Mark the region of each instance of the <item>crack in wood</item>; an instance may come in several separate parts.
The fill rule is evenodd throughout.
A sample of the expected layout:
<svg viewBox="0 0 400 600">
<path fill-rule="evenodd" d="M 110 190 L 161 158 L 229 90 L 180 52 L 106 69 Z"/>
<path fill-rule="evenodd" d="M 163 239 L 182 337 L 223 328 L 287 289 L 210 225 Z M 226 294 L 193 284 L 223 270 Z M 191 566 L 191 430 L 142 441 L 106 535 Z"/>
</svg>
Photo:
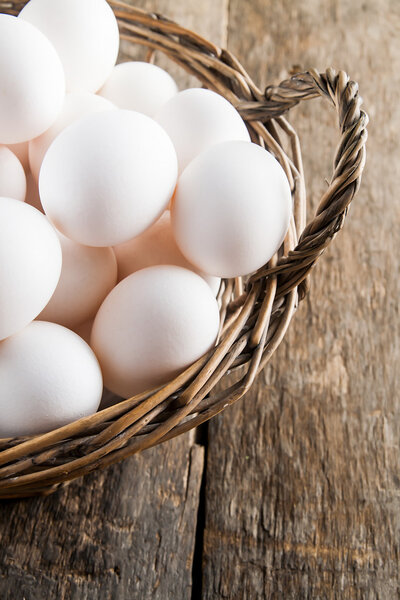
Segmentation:
<svg viewBox="0 0 400 600">
<path fill-rule="evenodd" d="M 204 449 L 204 458 L 201 482 L 199 493 L 198 507 L 195 532 L 195 544 L 192 565 L 192 587 L 191 600 L 201 600 L 202 596 L 202 585 L 203 571 L 202 567 L 204 544 L 205 514 L 206 506 L 206 485 L 207 463 L 208 433 L 208 423 L 205 423 L 196 429 L 196 443 Z"/>
</svg>

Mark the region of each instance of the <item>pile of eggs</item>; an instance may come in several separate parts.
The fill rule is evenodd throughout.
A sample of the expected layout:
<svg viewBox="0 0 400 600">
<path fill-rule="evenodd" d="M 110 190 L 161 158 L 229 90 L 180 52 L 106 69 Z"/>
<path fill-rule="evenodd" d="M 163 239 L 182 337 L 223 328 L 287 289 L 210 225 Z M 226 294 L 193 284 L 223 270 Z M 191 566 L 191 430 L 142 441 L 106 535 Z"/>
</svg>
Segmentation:
<svg viewBox="0 0 400 600">
<path fill-rule="evenodd" d="M 118 24 L 107 0 L 30 0 L 18 17 L 0 14 L 0 438 L 33 435 L 54 429 L 98 411 L 104 387 L 123 398 L 161 386 L 214 347 L 220 326 L 216 296 L 222 279 L 242 276 L 257 270 L 272 257 L 284 241 L 292 210 L 291 191 L 284 171 L 270 152 L 251 142 L 248 130 L 236 109 L 225 98 L 207 89 L 196 88 L 179 91 L 172 77 L 158 66 L 140 62 L 116 64 L 119 48 Z"/>
</svg>

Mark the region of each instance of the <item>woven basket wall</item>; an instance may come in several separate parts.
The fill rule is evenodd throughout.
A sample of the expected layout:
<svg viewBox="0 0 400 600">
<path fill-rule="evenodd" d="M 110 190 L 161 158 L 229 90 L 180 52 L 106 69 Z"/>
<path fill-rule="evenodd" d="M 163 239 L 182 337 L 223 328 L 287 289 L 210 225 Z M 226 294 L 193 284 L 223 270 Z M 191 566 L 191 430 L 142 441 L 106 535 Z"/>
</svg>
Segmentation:
<svg viewBox="0 0 400 600">
<path fill-rule="evenodd" d="M 222 325 L 217 346 L 166 386 L 137 396 L 53 432 L 31 438 L 0 440 L 0 499 L 53 493 L 62 483 L 114 463 L 134 453 L 171 439 L 206 421 L 240 399 L 247 392 L 282 340 L 298 304 L 308 292 L 308 277 L 316 261 L 343 226 L 349 204 L 357 193 L 365 161 L 367 115 L 360 109 L 361 101 L 357 86 L 344 72 L 331 69 L 322 74 L 313 70 L 295 75 L 279 85 L 260 90 L 233 55 L 164 17 L 147 13 L 121 2 L 110 0 L 118 20 L 122 40 L 149 48 L 149 57 L 158 50 L 198 79 L 202 85 L 221 94 L 236 107 L 247 124 L 252 140 L 272 152 L 285 170 L 292 190 L 294 211 L 288 234 L 280 251 L 263 268 L 243 279 L 225 280 L 220 291 Z M 340 138 L 334 161 L 333 173 L 315 214 L 306 220 L 306 198 L 299 138 L 285 117 L 289 110 L 300 102 L 322 96 L 338 114 Z M 26 2 L 0 2 L 0 11 L 16 15 Z M 227 376 L 232 369 L 238 371 L 234 378 Z"/>
</svg>

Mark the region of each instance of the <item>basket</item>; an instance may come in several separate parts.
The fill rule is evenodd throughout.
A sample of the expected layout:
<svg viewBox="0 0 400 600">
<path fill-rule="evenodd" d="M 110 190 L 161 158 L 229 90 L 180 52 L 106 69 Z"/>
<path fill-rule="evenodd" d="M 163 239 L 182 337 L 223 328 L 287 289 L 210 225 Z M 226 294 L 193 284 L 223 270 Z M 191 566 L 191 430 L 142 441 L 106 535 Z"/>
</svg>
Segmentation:
<svg viewBox="0 0 400 600">
<path fill-rule="evenodd" d="M 141 44 L 148 48 L 150 60 L 155 50 L 161 52 L 199 80 L 201 84 L 225 97 L 236 107 L 247 124 L 252 140 L 272 152 L 285 170 L 292 190 L 294 211 L 287 236 L 279 252 L 262 268 L 244 279 L 224 280 L 219 295 L 221 306 L 221 330 L 216 347 L 162 388 L 138 395 L 95 414 L 43 435 L 33 437 L 0 440 L 0 499 L 51 494 L 63 483 L 117 462 L 135 453 L 168 440 L 200 425 L 243 397 L 282 341 L 297 306 L 307 293 L 310 271 L 327 246 L 343 226 L 349 205 L 358 190 L 365 161 L 367 115 L 360 109 L 361 101 L 357 85 L 342 71 L 328 70 L 322 74 L 314 70 L 297 74 L 277 86 L 270 86 L 263 92 L 255 85 L 240 63 L 229 51 L 221 49 L 198 35 L 157 14 L 150 14 L 119 1 L 109 0 L 119 22 L 121 38 L 133 44 Z M 300 102 L 323 96 L 337 112 L 341 137 L 334 160 L 333 174 L 313 218 L 306 225 L 306 198 L 300 146 L 296 132 L 283 115 Z M 0 2 L 0 11 L 16 15 L 26 2 Z M 234 378 L 227 377 L 232 370 L 237 371 Z"/>
</svg>

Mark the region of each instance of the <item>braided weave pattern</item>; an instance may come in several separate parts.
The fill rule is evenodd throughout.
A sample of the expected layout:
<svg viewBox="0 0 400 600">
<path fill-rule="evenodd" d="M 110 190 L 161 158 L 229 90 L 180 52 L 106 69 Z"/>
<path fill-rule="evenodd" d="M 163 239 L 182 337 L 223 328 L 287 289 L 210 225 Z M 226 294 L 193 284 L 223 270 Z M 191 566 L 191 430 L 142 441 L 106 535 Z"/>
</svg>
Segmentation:
<svg viewBox="0 0 400 600">
<path fill-rule="evenodd" d="M 344 72 L 328 69 L 324 74 L 313 70 L 295 75 L 278 85 L 259 90 L 234 55 L 160 15 L 148 13 L 116 0 L 109 2 L 118 18 L 121 39 L 148 47 L 148 60 L 152 60 L 154 52 L 159 51 L 193 75 L 206 87 L 223 95 L 236 107 L 247 124 L 252 140 L 271 151 L 285 170 L 292 190 L 294 211 L 288 233 L 280 251 L 263 267 L 245 279 L 225 280 L 219 294 L 221 305 L 221 330 L 216 347 L 163 388 L 146 392 L 55 431 L 31 438 L 0 440 L 0 499 L 53 493 L 60 484 L 99 468 L 103 468 L 139 451 L 175 437 L 206 421 L 238 400 L 247 392 L 282 340 L 299 301 L 307 294 L 310 271 L 329 243 L 343 226 L 348 207 L 358 190 L 365 161 L 368 116 L 362 110 L 358 87 Z M 315 214 L 307 223 L 304 178 L 299 139 L 284 115 L 298 103 L 317 97 L 325 97 L 337 112 L 341 138 L 335 155 L 333 173 Z M 0 11 L 16 15 L 27 2 L 5 2 L 0 0 Z M 290 143 L 290 154 L 285 154 L 283 140 Z M 232 369 L 237 373 L 234 379 L 226 377 Z"/>
</svg>

